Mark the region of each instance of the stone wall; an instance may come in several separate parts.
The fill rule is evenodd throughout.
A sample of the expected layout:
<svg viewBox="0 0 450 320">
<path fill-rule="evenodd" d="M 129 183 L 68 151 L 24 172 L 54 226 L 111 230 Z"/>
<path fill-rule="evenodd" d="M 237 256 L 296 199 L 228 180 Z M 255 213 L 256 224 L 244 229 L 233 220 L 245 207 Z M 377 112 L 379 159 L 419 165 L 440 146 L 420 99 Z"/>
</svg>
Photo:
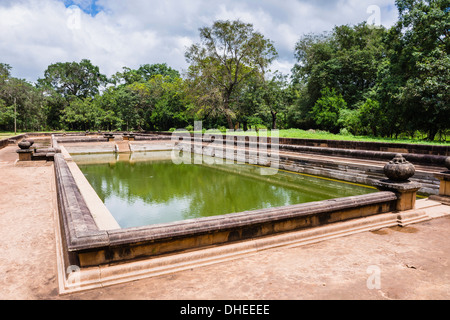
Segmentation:
<svg viewBox="0 0 450 320">
<path fill-rule="evenodd" d="M 1 139 L 0 142 L 0 149 L 1 149 L 9 145 L 14 144 L 15 144 L 22 139 L 26 137 L 26 135 L 25 134 L 21 134 L 7 139 Z"/>
<path fill-rule="evenodd" d="M 361 149 L 342 148 L 338 148 L 323 146 L 311 146 L 288 144 L 284 143 L 293 139 L 280 139 L 279 143 L 275 145 L 280 151 L 284 151 L 329 156 L 342 157 L 352 159 L 359 159 L 385 161 L 389 161 L 394 158 L 396 154 L 401 153 L 405 159 L 415 165 L 436 166 L 445 167 L 445 161 L 448 156 L 434 154 L 416 153 L 405 153 L 389 151 L 377 151 Z M 271 148 L 270 140 L 259 143 L 257 137 L 247 137 L 243 136 L 239 137 L 235 136 L 234 143 L 235 148 L 239 144 L 243 147 L 251 147 L 251 144 L 257 144 L 262 145 L 269 149 Z M 214 140 L 214 143 L 219 145 L 228 146 L 226 141 L 220 135 L 220 138 Z M 195 137 L 190 141 L 202 142 L 207 144 L 210 142 L 208 138 L 204 138 L 200 141 L 196 141 Z M 185 136 L 179 141 L 187 142 Z M 426 147 L 435 147 L 433 146 L 423 146 Z"/>
<path fill-rule="evenodd" d="M 450 145 L 432 145 L 416 144 L 396 143 L 374 142 L 343 141 L 335 140 L 302 139 L 280 138 L 280 144 L 287 144 L 301 146 L 307 146 L 327 148 L 348 149 L 375 151 L 394 153 L 404 153 L 433 155 L 450 156 Z"/>
<path fill-rule="evenodd" d="M 367 195 L 343 198 L 289 206 L 196 219 L 145 227 L 113 230 L 99 230 L 94 220 L 62 154 L 55 154 L 55 170 L 58 204 L 63 240 L 68 260 L 75 260 L 83 267 L 110 263 L 201 248 L 212 245 L 217 245 L 290 231 L 297 230 L 389 212 L 394 209 L 398 197 L 392 192 L 379 192 Z"/>
<path fill-rule="evenodd" d="M 10 141 L 9 139 L 1 139 L 0 142 L 0 149 L 1 149 L 9 145 Z"/>
<path fill-rule="evenodd" d="M 332 140 L 316 139 L 283 138 L 279 138 L 279 144 L 298 146 L 304 146 L 325 148 L 344 149 L 362 150 L 371 151 L 376 151 L 392 153 L 404 153 L 429 155 L 450 156 L 450 145 L 432 145 L 422 144 L 400 143 L 377 142 L 359 141 Z M 148 134 L 171 135 L 173 133 L 162 132 L 148 132 Z M 270 138 L 268 138 L 268 142 L 270 142 Z"/>
<path fill-rule="evenodd" d="M 280 151 L 286 151 L 286 148 L 293 153 L 286 153 L 280 152 L 279 159 L 278 168 L 290 171 L 308 174 L 372 186 L 374 181 L 385 178 L 383 170 L 384 165 L 395 157 L 395 153 L 356 150 L 351 157 L 344 157 L 340 159 L 335 159 L 325 156 L 337 156 L 324 147 L 321 153 L 321 148 L 314 147 L 317 151 L 316 155 L 326 155 L 323 157 L 314 157 L 314 153 L 309 152 L 307 153 L 301 151 L 297 148 L 313 148 L 311 147 L 303 147 L 280 145 Z M 438 194 L 439 190 L 439 180 L 435 178 L 434 171 L 430 171 L 416 170 L 414 177 L 410 180 L 423 184 L 419 192 L 425 195 Z M 191 143 L 188 141 L 180 141 L 180 146 L 187 146 L 187 151 L 207 154 L 204 149 L 214 145 L 203 142 L 203 148 L 194 148 L 202 143 Z M 445 167 L 444 165 L 446 157 L 441 156 L 421 155 L 416 155 L 426 163 L 428 159 L 433 159 L 439 163 L 442 168 L 436 168 L 436 172 Z M 352 159 L 379 160 L 379 164 L 375 163 L 352 161 L 346 161 L 345 158 Z M 245 151 L 245 158 L 244 162 L 250 163 L 250 152 L 248 148 Z M 423 162 L 417 161 L 410 161 L 411 156 L 416 160 L 415 155 L 410 155 L 410 158 L 404 157 L 413 164 L 423 164 Z M 265 163 L 259 163 L 255 158 L 251 162 L 263 165 Z M 235 149 L 233 159 L 239 158 Z M 379 153 L 378 157 L 376 156 L 370 157 L 370 154 L 375 154 Z M 270 152 L 270 146 L 268 146 L 266 151 Z M 228 150 L 226 145 L 222 150 Z M 427 163 L 430 167 L 433 163 Z M 218 147 L 222 148 L 221 142 Z M 246 148 L 250 147 L 247 142 Z M 237 147 L 236 142 L 233 148 Z M 190 148 L 186 145 L 190 143 Z M 350 152 L 353 150 L 345 150 Z"/>
</svg>

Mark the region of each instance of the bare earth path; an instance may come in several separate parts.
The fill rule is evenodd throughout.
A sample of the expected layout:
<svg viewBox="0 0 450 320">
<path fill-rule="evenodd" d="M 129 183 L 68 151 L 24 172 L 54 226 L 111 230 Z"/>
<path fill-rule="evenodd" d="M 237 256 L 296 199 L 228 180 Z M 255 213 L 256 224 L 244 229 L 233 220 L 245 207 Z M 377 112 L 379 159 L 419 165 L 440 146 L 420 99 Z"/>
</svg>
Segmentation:
<svg viewBox="0 0 450 320">
<path fill-rule="evenodd" d="M 24 167 L 13 164 L 17 158 L 16 147 L 10 146 L 0 151 L 0 299 L 14 300 L 19 299 L 35 300 L 48 299 L 150 299 L 167 300 L 190 299 L 289 299 L 450 299 L 450 215 L 404 228 L 397 227 L 362 233 L 295 248 L 282 248 L 264 251 L 237 260 L 124 284 L 63 296 L 58 295 L 55 236 L 53 216 L 54 179 L 52 164 L 39 163 L 32 167 Z M 379 270 L 380 288 L 368 288 L 373 270 Z"/>
<path fill-rule="evenodd" d="M 0 150 L 0 275 L 0 299 L 36 299 L 54 297 L 58 295 L 56 283 L 55 244 L 55 236 L 53 219 L 52 192 L 53 167 L 47 165 L 36 167 L 19 167 L 13 165 L 18 155 L 14 152 L 18 147 L 10 146 Z"/>
</svg>

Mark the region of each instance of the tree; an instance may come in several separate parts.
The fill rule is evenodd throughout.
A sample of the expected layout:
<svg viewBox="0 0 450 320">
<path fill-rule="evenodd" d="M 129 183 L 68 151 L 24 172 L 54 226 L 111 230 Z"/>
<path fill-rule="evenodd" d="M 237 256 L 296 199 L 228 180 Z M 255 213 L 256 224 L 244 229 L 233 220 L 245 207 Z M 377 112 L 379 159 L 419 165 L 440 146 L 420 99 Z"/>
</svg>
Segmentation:
<svg viewBox="0 0 450 320">
<path fill-rule="evenodd" d="M 341 94 L 351 111 L 366 100 L 366 95 L 376 84 L 379 65 L 383 60 L 386 52 L 383 40 L 387 32 L 384 28 L 373 28 L 364 22 L 354 26 L 344 25 L 335 27 L 332 31 L 317 35 L 313 34 L 304 35 L 297 43 L 295 49 L 295 55 L 297 62 L 293 69 L 293 84 L 297 86 L 301 92 L 297 110 L 291 110 L 290 113 L 297 113 L 296 117 L 301 118 L 305 126 L 310 125 L 311 110 L 321 96 L 324 88 L 334 89 L 336 93 Z M 323 126 L 324 121 L 321 128 L 329 129 Z"/>
<path fill-rule="evenodd" d="M 278 129 L 278 116 L 285 113 L 288 107 L 293 102 L 293 96 L 292 87 L 288 85 L 287 77 L 278 72 L 276 72 L 267 79 L 259 76 L 252 78 L 252 81 L 248 81 L 247 86 L 243 91 L 241 100 L 239 104 L 246 107 L 240 107 L 241 112 L 248 118 L 253 120 L 255 123 L 255 117 L 266 123 L 268 128 L 274 129 Z M 246 127 L 244 124 L 244 131 Z"/>
<path fill-rule="evenodd" d="M 64 129 L 60 121 L 61 114 L 64 109 L 70 102 L 62 96 L 53 90 L 48 90 L 46 91 L 42 88 L 40 89 L 45 91 L 44 100 L 45 100 L 44 107 L 44 112 L 46 116 L 46 123 L 49 128 L 56 129 Z"/>
<path fill-rule="evenodd" d="M 152 77 L 160 75 L 160 76 L 167 77 L 166 80 L 171 81 L 175 81 L 175 80 L 180 78 L 180 74 L 177 70 L 173 69 L 166 64 L 164 63 L 162 64 L 149 64 L 141 65 L 139 69 L 138 70 L 139 73 L 142 77 L 144 81 L 149 81 Z"/>
<path fill-rule="evenodd" d="M 181 77 L 178 71 L 170 67 L 165 63 L 160 64 L 149 64 L 141 65 L 137 70 L 124 67 L 122 72 L 116 73 L 113 77 L 112 82 L 116 84 L 121 84 L 128 85 L 132 84 L 136 82 L 144 82 L 149 81 L 153 77 L 158 75 L 167 76 L 169 77 L 169 79 L 174 81 Z"/>
<path fill-rule="evenodd" d="M 38 79 L 37 83 L 37 87 L 44 92 L 46 103 L 46 111 L 48 124 L 52 129 L 61 128 L 60 116 L 65 116 L 63 112 L 66 108 L 70 108 L 71 103 L 80 99 L 91 99 L 99 94 L 101 87 L 105 86 L 107 81 L 106 76 L 100 73 L 98 66 L 94 66 L 89 60 L 84 59 L 80 62 L 73 62 L 57 63 L 49 65 L 46 70 L 43 78 Z"/>
<path fill-rule="evenodd" d="M 72 101 L 62 112 L 61 118 L 60 120 L 68 126 L 68 129 L 72 130 L 81 129 L 86 130 L 91 129 L 93 124 L 95 124 L 99 111 L 93 109 L 89 99 L 88 98 L 82 99 L 77 98 Z"/>
<path fill-rule="evenodd" d="M 10 73 L 11 67 L 9 64 L 1 63 L 0 64 L 0 84 L 4 84 L 4 81 L 8 78 L 10 77 Z"/>
<path fill-rule="evenodd" d="M 122 85 L 124 86 L 110 87 L 103 92 L 102 95 L 98 95 L 94 101 L 98 104 L 101 109 L 105 111 L 109 115 L 113 116 L 112 121 L 108 121 L 108 127 L 111 131 L 112 128 L 120 128 L 122 124 L 124 125 L 123 129 L 127 131 L 138 129 L 141 124 L 142 126 L 139 104 L 139 97 L 128 85 Z M 113 117 L 117 117 L 121 121 L 115 121 Z"/>
<path fill-rule="evenodd" d="M 4 101 L 5 96 L 7 81 L 10 75 L 11 66 L 7 64 L 0 63 L 0 128 L 5 128 L 14 121 L 14 106 L 9 106 L 5 100 Z"/>
<path fill-rule="evenodd" d="M 421 130 L 428 133 L 428 140 L 434 140 L 437 132 L 449 129 L 450 107 L 450 41 L 448 37 L 450 28 L 449 0 L 396 0 L 399 13 L 399 20 L 395 26 L 391 28 L 386 42 L 389 48 L 389 63 L 385 65 L 378 89 L 384 109 L 395 107 L 401 111 L 400 115 L 403 121 L 402 130 Z"/>
<path fill-rule="evenodd" d="M 255 74 L 247 79 L 240 87 L 240 90 L 236 90 L 235 96 L 233 96 L 236 112 L 236 120 L 243 125 L 243 131 L 247 131 L 249 127 L 261 124 L 263 121 L 265 111 L 264 108 L 263 94 L 261 78 Z"/>
<path fill-rule="evenodd" d="M 38 79 L 38 86 L 48 90 L 53 90 L 67 99 L 72 96 L 80 98 L 92 98 L 99 93 L 100 87 L 106 84 L 107 79 L 105 75 L 101 74 L 98 66 L 93 65 L 90 60 L 84 59 L 79 63 L 75 62 L 57 63 L 50 65 L 44 73 L 44 78 Z"/>
<path fill-rule="evenodd" d="M 10 106 L 6 105 L 5 101 L 1 99 L 0 100 L 0 128 L 8 128 L 14 120 L 14 106 Z"/>
<path fill-rule="evenodd" d="M 255 31 L 252 25 L 244 23 L 239 21 L 215 21 L 213 26 L 200 28 L 201 43 L 192 45 L 185 54 L 186 58 L 190 65 L 187 75 L 201 97 L 198 101 L 204 106 L 206 101 L 225 115 L 229 128 L 234 129 L 233 120 L 235 113 L 232 104 L 232 99 L 241 84 L 254 74 L 259 73 L 263 75 L 270 64 L 276 57 L 277 53 L 271 41 L 267 39 L 260 33 Z"/>
<path fill-rule="evenodd" d="M 98 102 L 89 98 L 77 98 L 72 101 L 63 111 L 60 118 L 61 122 L 66 125 L 66 128 L 73 130 L 97 130 L 102 128 L 110 130 L 114 127 L 120 127 L 121 121 L 112 110 L 103 110 Z"/>
<path fill-rule="evenodd" d="M 6 64 L 0 64 L 0 124 L 4 130 L 37 130 L 44 126 L 46 121 L 43 109 L 44 100 L 41 92 L 25 80 L 16 78 L 10 76 L 11 67 Z"/>
<path fill-rule="evenodd" d="M 366 135 L 378 136 L 382 130 L 387 130 L 384 128 L 388 128 L 389 119 L 387 118 L 387 114 L 382 110 L 380 104 L 378 100 L 369 97 L 365 102 L 358 107 L 358 119 L 359 123 L 358 133 Z"/>
<path fill-rule="evenodd" d="M 172 128 L 181 128 L 187 126 L 189 117 L 188 110 L 190 103 L 187 97 L 185 85 L 181 78 L 173 79 L 170 76 L 156 75 L 146 82 L 136 82 L 128 87 L 137 95 L 140 112 L 144 121 L 143 125 L 146 129 L 163 131 Z"/>
<path fill-rule="evenodd" d="M 286 77 L 281 74 L 277 73 L 270 80 L 264 82 L 264 91 L 263 98 L 267 109 L 270 113 L 271 117 L 271 129 L 277 129 L 277 116 L 281 113 L 285 113 L 287 106 L 291 104 L 293 96 L 291 90 L 292 88 L 287 85 Z"/>
<path fill-rule="evenodd" d="M 311 113 L 317 124 L 323 129 L 329 130 L 335 133 L 339 132 L 339 123 L 338 123 L 340 111 L 347 108 L 347 104 L 340 93 L 339 95 L 334 88 L 330 90 L 327 86 L 326 88 L 321 91 L 321 97 L 317 101 L 312 109 Z"/>
<path fill-rule="evenodd" d="M 319 35 L 306 35 L 298 41 L 295 50 L 295 56 L 298 62 L 293 69 L 294 82 L 306 82 L 311 104 L 314 104 L 320 95 L 320 91 L 326 87 L 333 88 L 342 94 L 350 107 L 362 100 L 365 93 L 375 85 L 377 72 L 379 63 L 385 55 L 383 41 L 386 32 L 385 28 L 373 28 L 364 22 L 353 26 L 344 25 L 337 26 L 330 32 Z"/>
<path fill-rule="evenodd" d="M 332 43 L 332 36 L 328 33 L 324 33 L 319 35 L 313 34 L 304 35 L 296 44 L 294 55 L 297 61 L 292 70 L 293 76 L 293 81 L 295 85 L 300 86 L 303 92 L 301 101 L 298 102 L 303 103 L 305 116 L 310 110 L 321 94 L 321 90 L 326 87 L 334 87 L 329 75 L 336 73 L 331 69 L 338 69 L 338 67 L 331 68 L 330 63 L 334 54 L 334 47 Z"/>
</svg>

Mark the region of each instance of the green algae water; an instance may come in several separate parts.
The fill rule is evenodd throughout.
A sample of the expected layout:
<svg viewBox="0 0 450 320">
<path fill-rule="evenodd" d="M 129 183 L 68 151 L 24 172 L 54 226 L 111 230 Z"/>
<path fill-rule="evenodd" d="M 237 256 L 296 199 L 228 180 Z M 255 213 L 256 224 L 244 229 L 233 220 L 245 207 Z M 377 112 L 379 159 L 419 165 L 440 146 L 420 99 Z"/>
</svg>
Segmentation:
<svg viewBox="0 0 450 320">
<path fill-rule="evenodd" d="M 142 155 L 140 161 L 118 161 L 113 157 L 106 161 L 87 161 L 94 156 L 74 156 L 74 159 L 85 176 L 111 213 L 122 228 L 136 227 L 252 210 L 296 204 L 371 193 L 377 191 L 372 188 L 326 179 L 282 171 L 278 171 L 276 175 L 264 176 L 259 174 L 260 168 L 247 164 L 174 164 L 170 159 L 156 160 L 152 151 L 151 160 L 147 161 Z"/>
</svg>

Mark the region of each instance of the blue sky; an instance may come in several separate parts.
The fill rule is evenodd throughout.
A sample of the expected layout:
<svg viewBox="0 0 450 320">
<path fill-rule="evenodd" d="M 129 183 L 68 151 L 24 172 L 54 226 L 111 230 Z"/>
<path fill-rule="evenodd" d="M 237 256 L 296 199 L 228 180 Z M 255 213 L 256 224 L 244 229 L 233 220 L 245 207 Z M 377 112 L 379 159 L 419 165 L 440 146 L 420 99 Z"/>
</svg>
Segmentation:
<svg viewBox="0 0 450 320">
<path fill-rule="evenodd" d="M 32 83 L 42 76 L 47 66 L 57 62 L 78 61 L 87 58 L 100 67 L 100 71 L 108 76 L 122 70 L 123 67 L 138 68 L 141 64 L 165 63 L 181 72 L 188 67 L 184 55 L 187 47 L 199 41 L 199 27 L 210 26 L 215 20 L 236 19 L 253 24 L 254 28 L 273 41 L 280 56 L 271 68 L 288 74 L 295 62 L 294 55 L 295 44 L 303 34 L 330 31 L 335 25 L 354 24 L 371 20 L 388 27 L 393 25 L 397 19 L 397 11 L 394 0 L 225 0 L 221 1 L 203 0 L 18 0 L 0 0 L 0 62 L 11 64 L 13 76 L 26 79 Z M 368 10 L 375 7 L 377 11 Z"/>
<path fill-rule="evenodd" d="M 99 2 L 96 0 L 59 0 L 61 1 L 65 4 L 66 8 L 70 8 L 71 6 L 75 6 L 79 8 L 84 12 L 94 17 L 100 12 L 101 12 L 103 8 L 98 6 L 97 2 Z"/>
</svg>

